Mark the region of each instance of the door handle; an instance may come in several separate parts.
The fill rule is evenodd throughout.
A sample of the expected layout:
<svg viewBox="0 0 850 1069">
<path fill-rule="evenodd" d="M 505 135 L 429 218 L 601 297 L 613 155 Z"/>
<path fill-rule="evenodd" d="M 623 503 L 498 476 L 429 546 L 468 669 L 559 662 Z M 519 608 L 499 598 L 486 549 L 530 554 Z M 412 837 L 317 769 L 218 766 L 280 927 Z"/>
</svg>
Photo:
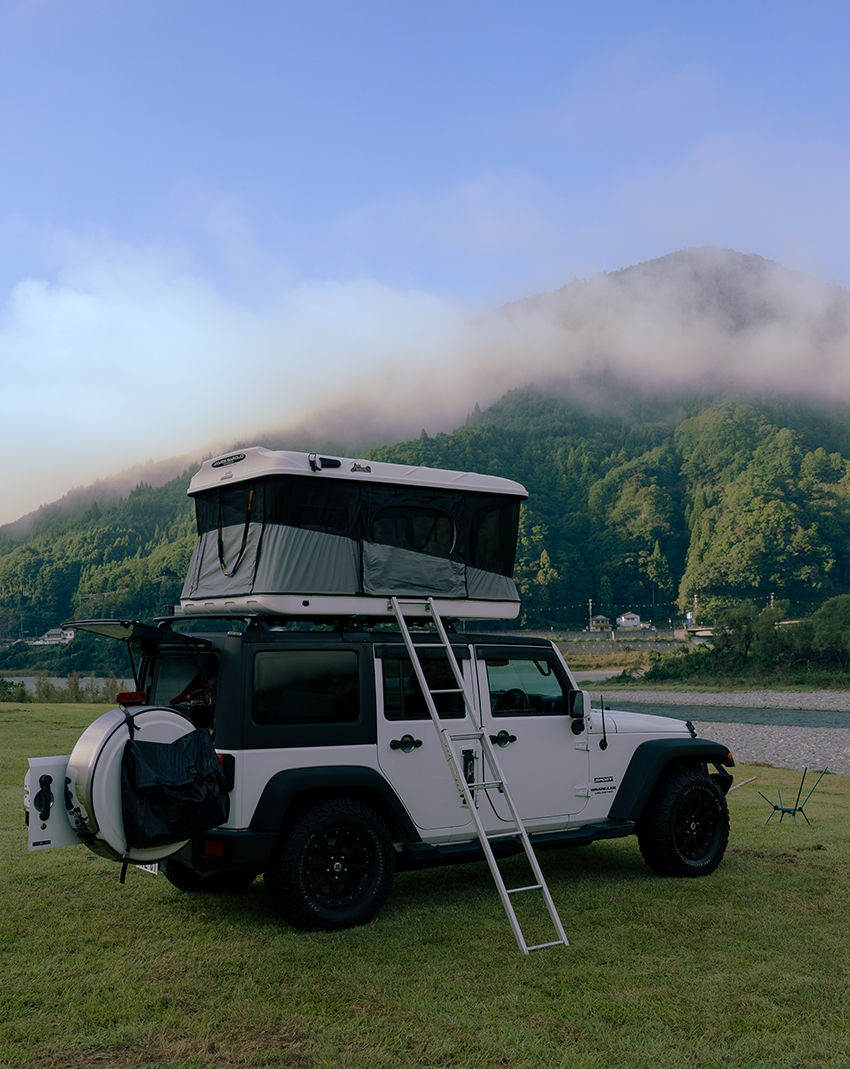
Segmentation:
<svg viewBox="0 0 850 1069">
<path fill-rule="evenodd" d="M 510 734 L 505 730 L 501 730 L 498 735 L 490 735 L 489 737 L 491 742 L 499 747 L 503 748 L 517 740 L 517 736 Z"/>
<path fill-rule="evenodd" d="M 422 746 L 422 740 L 414 739 L 410 734 L 406 734 L 400 739 L 395 739 L 391 740 L 389 745 L 392 750 L 400 750 L 405 753 L 409 753 Z"/>
</svg>

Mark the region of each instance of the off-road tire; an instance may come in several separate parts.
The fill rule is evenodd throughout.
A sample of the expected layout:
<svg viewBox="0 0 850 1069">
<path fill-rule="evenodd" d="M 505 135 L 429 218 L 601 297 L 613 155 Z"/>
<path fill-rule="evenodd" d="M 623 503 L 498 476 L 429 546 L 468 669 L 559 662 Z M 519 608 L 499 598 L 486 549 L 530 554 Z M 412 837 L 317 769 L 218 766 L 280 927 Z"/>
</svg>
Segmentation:
<svg viewBox="0 0 850 1069">
<path fill-rule="evenodd" d="M 169 882 L 180 891 L 188 893 L 237 893 L 247 890 L 258 874 L 254 872 L 238 870 L 231 870 L 214 874 L 204 878 L 199 873 L 178 861 L 169 860 L 164 865 L 164 873 Z"/>
<path fill-rule="evenodd" d="M 639 846 L 644 859 L 652 871 L 661 876 L 688 877 L 707 875 L 715 870 L 724 856 L 729 834 L 728 808 L 722 791 L 706 772 L 690 768 L 675 768 L 663 774 L 651 795 L 636 828 Z"/>
<path fill-rule="evenodd" d="M 367 923 L 376 916 L 389 895 L 395 870 L 395 853 L 390 834 L 383 820 L 370 808 L 357 800 L 342 797 L 326 799 L 303 810 L 284 829 L 269 862 L 264 879 L 271 901 L 285 920 L 296 928 L 309 931 L 346 929 Z"/>
</svg>

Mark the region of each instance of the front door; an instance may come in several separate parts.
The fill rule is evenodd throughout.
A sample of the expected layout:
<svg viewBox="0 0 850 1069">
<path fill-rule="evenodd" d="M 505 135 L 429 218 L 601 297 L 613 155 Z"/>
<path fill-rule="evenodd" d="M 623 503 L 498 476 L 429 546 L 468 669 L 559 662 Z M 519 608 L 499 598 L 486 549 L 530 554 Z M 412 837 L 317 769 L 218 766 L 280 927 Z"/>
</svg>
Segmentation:
<svg viewBox="0 0 850 1069">
<path fill-rule="evenodd" d="M 575 734 L 569 712 L 570 683 L 555 651 L 537 648 L 482 646 L 476 649 L 478 679 L 481 696 L 482 726 L 491 739 L 508 788 L 524 823 L 551 826 L 567 823 L 588 804 L 587 792 L 589 757 L 585 730 Z M 510 818 L 504 796 L 492 789 L 487 792 L 491 806 L 479 810 L 492 813 L 489 823 L 496 825 Z"/>
</svg>

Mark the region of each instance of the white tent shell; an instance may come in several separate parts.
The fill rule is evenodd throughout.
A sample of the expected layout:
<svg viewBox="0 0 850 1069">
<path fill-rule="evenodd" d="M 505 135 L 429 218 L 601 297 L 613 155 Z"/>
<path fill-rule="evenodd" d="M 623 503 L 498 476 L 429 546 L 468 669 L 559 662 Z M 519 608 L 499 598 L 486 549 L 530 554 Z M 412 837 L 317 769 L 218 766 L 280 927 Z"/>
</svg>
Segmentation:
<svg viewBox="0 0 850 1069">
<path fill-rule="evenodd" d="M 478 619 L 513 619 L 520 605 L 512 578 L 520 503 L 528 494 L 518 482 L 486 475 L 251 447 L 205 461 L 187 491 L 195 499 L 199 535 L 180 601 L 185 615 L 238 615 L 250 613 L 289 617 L 339 616 L 343 615 L 392 616 L 389 597 L 418 600 L 433 596 L 441 615 Z"/>
</svg>

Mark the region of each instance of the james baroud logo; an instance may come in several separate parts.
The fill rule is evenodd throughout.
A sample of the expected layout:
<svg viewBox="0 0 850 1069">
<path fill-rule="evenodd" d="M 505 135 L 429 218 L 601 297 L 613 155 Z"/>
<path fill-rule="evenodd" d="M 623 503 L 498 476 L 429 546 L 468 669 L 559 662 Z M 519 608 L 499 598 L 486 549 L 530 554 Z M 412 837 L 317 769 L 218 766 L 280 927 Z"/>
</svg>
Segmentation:
<svg viewBox="0 0 850 1069">
<path fill-rule="evenodd" d="M 246 458 L 246 454 L 242 453 L 237 453 L 214 461 L 211 466 L 214 468 L 218 468 L 238 463 Z"/>
</svg>

